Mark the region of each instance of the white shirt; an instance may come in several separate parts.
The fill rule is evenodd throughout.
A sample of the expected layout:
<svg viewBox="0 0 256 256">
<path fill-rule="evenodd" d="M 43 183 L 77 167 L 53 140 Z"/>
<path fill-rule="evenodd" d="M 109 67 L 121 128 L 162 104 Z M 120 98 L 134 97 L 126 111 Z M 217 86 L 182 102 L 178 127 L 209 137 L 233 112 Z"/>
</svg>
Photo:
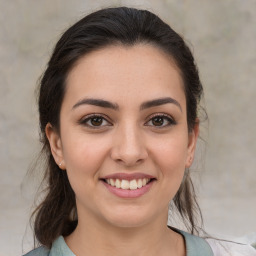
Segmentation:
<svg viewBox="0 0 256 256">
<path fill-rule="evenodd" d="M 245 244 L 238 244 L 240 243 L 222 241 L 214 239 L 206 239 L 207 243 L 208 242 L 212 249 L 214 254 L 214 256 L 256 256 L 256 251 L 251 245 Z"/>
</svg>

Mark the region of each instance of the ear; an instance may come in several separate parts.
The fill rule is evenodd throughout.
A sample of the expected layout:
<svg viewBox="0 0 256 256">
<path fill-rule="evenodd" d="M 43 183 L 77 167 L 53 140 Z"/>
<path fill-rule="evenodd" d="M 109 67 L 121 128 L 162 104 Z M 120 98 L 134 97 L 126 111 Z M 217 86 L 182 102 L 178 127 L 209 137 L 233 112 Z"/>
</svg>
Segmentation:
<svg viewBox="0 0 256 256">
<path fill-rule="evenodd" d="M 64 160 L 63 155 L 62 145 L 60 136 L 50 123 L 49 123 L 46 125 L 45 132 L 48 139 L 53 157 L 54 158 L 56 163 L 59 167 L 59 168 L 64 170 L 65 168 L 65 164 Z"/>
<path fill-rule="evenodd" d="M 192 165 L 194 158 L 196 147 L 196 145 L 199 133 L 199 119 L 197 119 L 195 124 L 193 130 L 189 132 L 188 137 L 188 151 L 186 163 L 185 168 L 189 168 Z"/>
</svg>

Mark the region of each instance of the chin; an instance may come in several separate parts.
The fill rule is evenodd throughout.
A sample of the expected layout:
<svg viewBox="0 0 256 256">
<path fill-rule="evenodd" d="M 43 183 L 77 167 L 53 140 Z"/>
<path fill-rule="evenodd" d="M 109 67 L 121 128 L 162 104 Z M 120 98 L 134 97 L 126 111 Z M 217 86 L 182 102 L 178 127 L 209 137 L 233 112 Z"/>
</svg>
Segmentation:
<svg viewBox="0 0 256 256">
<path fill-rule="evenodd" d="M 117 219 L 110 220 L 111 225 L 116 227 L 119 228 L 137 228 L 142 226 L 146 224 L 148 222 L 143 219 L 141 220 L 137 218 L 133 219 L 129 218 L 115 218 Z"/>
<path fill-rule="evenodd" d="M 108 216 L 105 215 L 105 219 L 113 226 L 121 228 L 133 228 L 140 227 L 149 223 L 152 221 L 152 215 L 147 212 L 139 210 L 131 211 L 133 210 L 129 209 L 125 211 L 118 211 L 114 213 L 113 212 L 108 214 Z"/>
</svg>

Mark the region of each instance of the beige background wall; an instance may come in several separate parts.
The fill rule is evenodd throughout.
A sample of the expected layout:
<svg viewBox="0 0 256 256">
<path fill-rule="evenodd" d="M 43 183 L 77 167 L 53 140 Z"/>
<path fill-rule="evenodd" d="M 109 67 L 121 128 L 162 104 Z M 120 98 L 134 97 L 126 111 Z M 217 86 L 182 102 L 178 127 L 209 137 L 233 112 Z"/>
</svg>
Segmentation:
<svg viewBox="0 0 256 256">
<path fill-rule="evenodd" d="M 38 150 L 38 133 L 36 108 L 34 92 L 37 80 L 44 68 L 53 46 L 63 30 L 85 14 L 102 6 L 117 5 L 126 5 L 149 9 L 158 14 L 178 32 L 185 37 L 193 49 L 200 71 L 205 90 L 205 100 L 210 120 L 209 125 L 209 136 L 206 131 L 202 137 L 207 140 L 205 164 L 201 164 L 204 157 L 203 147 L 199 150 L 198 159 L 194 167 L 200 187 L 200 199 L 207 229 L 210 233 L 242 236 L 256 230 L 256 137 L 255 133 L 256 121 L 256 28 L 256 0 L 205 0 L 111 1 L 79 0 L 75 1 L 53 0 L 42 1 L 0 0 L 0 155 L 1 171 L 0 188 L 0 255 L 21 255 L 23 239 L 24 249 L 30 248 L 32 239 L 29 230 L 25 234 L 33 193 L 32 181 L 24 180 L 28 166 Z"/>
</svg>

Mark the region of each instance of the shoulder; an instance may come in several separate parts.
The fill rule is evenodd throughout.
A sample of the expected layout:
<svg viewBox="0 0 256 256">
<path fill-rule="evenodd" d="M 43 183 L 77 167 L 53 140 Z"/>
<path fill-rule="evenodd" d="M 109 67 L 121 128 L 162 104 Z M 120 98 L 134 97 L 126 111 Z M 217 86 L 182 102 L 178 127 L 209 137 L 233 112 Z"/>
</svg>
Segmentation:
<svg viewBox="0 0 256 256">
<path fill-rule="evenodd" d="M 51 251 L 47 248 L 43 246 L 41 246 L 31 251 L 24 255 L 22 256 L 48 256 L 50 252 Z"/>
<path fill-rule="evenodd" d="M 47 248 L 43 246 L 39 246 L 41 247 L 35 249 L 24 255 L 22 256 L 64 256 L 62 255 L 69 256 L 75 256 L 69 248 L 65 242 L 63 236 L 59 236 L 53 243 L 51 249 L 47 249 Z"/>
<path fill-rule="evenodd" d="M 210 256 L 256 256 L 256 252 L 255 248 L 248 244 L 222 240 L 220 239 L 209 238 L 205 238 L 199 237 L 183 231 L 170 227 L 170 228 L 179 233 L 182 234 L 185 239 L 186 246 L 187 256 L 194 256 L 194 255 L 198 256 L 202 255 L 203 256 L 209 255 Z"/>
<path fill-rule="evenodd" d="M 179 230 L 179 233 L 183 235 L 184 239 L 185 239 L 186 249 L 187 256 L 215 256 L 213 253 L 213 252 L 210 245 L 208 244 L 206 240 L 202 238 L 191 234 L 183 231 Z"/>
<path fill-rule="evenodd" d="M 206 239 L 207 243 L 208 242 L 212 249 L 213 250 L 214 256 L 256 256 L 256 250 L 251 246 L 247 244 L 243 244 L 234 242 L 231 242 L 214 239 Z"/>
</svg>

